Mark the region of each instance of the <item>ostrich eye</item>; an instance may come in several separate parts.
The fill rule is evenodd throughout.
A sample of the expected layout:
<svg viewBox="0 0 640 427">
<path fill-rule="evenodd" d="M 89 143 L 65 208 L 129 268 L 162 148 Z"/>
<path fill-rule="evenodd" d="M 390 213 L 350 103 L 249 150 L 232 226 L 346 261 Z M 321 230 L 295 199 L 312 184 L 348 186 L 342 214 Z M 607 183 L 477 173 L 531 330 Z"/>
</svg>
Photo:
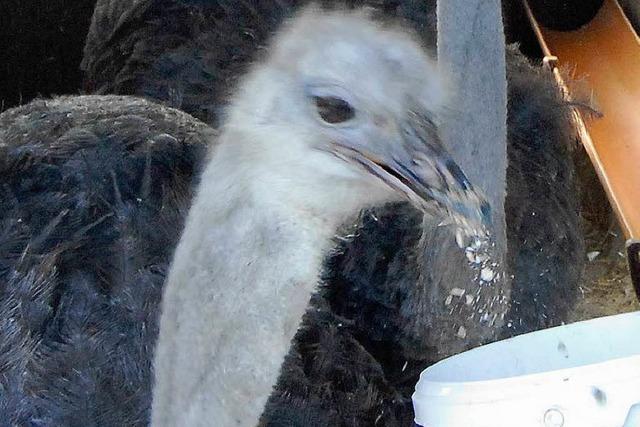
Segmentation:
<svg viewBox="0 0 640 427">
<path fill-rule="evenodd" d="M 336 124 L 345 122 L 353 119 L 355 115 L 355 111 L 349 103 L 342 99 L 335 97 L 323 97 L 315 96 L 314 100 L 318 113 L 322 119 L 324 121 L 330 124 Z"/>
</svg>

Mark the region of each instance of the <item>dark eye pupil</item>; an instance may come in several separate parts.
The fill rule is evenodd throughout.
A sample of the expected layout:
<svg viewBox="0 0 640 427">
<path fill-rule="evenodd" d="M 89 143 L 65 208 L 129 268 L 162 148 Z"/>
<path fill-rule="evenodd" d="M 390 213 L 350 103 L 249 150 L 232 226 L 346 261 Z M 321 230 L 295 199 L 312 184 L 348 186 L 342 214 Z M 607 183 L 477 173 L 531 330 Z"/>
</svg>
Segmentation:
<svg viewBox="0 0 640 427">
<path fill-rule="evenodd" d="M 318 113 L 323 120 L 328 123 L 333 124 L 345 122 L 352 119 L 355 115 L 354 109 L 345 101 L 339 98 L 333 97 L 314 97 L 314 99 Z"/>
</svg>

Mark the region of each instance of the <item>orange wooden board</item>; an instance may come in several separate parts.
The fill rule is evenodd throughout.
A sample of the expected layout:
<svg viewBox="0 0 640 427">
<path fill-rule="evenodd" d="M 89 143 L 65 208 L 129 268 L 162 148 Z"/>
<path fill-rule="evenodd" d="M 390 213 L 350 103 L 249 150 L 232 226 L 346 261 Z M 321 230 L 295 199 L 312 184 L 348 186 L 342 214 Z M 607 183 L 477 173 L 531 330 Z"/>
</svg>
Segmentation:
<svg viewBox="0 0 640 427">
<path fill-rule="evenodd" d="M 594 164 L 627 238 L 631 240 L 640 239 L 640 42 L 616 0 L 605 0 L 603 6 L 593 20 L 579 29 L 566 32 L 550 30 L 539 26 L 532 20 L 545 54 L 557 56 L 559 68 L 571 71 L 574 78 L 584 79 L 591 90 L 596 109 L 604 115 L 600 118 L 589 118 L 584 123 L 579 119 L 578 127 L 585 125 L 582 141 Z"/>
</svg>

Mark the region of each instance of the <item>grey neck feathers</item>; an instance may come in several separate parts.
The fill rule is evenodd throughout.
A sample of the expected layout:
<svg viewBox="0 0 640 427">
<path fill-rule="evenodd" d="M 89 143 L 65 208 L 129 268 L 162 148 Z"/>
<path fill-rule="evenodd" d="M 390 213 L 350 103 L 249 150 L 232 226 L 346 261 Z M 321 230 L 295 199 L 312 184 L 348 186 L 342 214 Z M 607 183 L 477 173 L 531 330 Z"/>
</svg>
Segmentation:
<svg viewBox="0 0 640 427">
<path fill-rule="evenodd" d="M 177 249 L 165 292 L 155 366 L 156 374 L 152 421 L 153 426 L 255 426 L 278 375 L 282 363 L 317 283 L 324 252 L 328 250 L 333 230 L 330 224 L 301 213 L 289 212 L 282 204 L 269 204 L 270 196 L 262 194 L 260 187 L 243 187 L 239 182 L 248 182 L 237 169 L 238 161 L 226 161 L 222 145 L 204 174 L 201 186 L 191 209 L 181 241 Z"/>
</svg>

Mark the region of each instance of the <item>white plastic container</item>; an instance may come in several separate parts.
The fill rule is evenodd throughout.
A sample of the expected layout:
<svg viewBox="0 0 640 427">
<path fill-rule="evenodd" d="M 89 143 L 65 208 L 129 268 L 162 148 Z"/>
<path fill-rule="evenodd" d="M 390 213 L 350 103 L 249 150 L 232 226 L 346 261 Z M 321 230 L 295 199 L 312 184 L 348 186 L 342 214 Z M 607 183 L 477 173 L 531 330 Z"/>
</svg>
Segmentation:
<svg viewBox="0 0 640 427">
<path fill-rule="evenodd" d="M 483 346 L 444 360 L 427 369 L 422 373 L 413 396 L 416 424 L 426 427 L 640 427 L 640 406 L 632 407 L 640 402 L 640 311 L 591 320 L 544 330 Z"/>
</svg>

